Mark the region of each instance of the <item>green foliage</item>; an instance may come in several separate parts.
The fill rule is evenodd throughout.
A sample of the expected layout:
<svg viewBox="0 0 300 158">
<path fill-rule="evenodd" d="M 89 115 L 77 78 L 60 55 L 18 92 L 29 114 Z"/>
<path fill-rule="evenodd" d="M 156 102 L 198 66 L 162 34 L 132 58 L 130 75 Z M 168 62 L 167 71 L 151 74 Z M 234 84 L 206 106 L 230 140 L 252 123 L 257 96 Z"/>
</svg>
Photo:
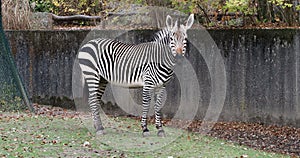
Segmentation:
<svg viewBox="0 0 300 158">
<path fill-rule="evenodd" d="M 285 0 L 268 0 L 268 2 L 280 7 L 284 8 L 283 9 L 287 8 L 291 8 L 293 5 L 294 4 L 290 3 Z"/>
<path fill-rule="evenodd" d="M 183 0 L 174 0 L 170 2 L 173 4 L 171 5 L 175 8 L 174 9 L 181 11 L 185 13 L 189 13 L 192 5 L 193 1 Z"/>
<path fill-rule="evenodd" d="M 30 2 L 34 7 L 34 11 L 45 12 L 49 12 L 53 13 L 57 15 L 73 15 L 78 14 L 93 15 L 97 15 L 102 11 L 103 11 L 106 5 L 106 1 L 94 0 L 30 0 Z"/>
<path fill-rule="evenodd" d="M 285 23 L 289 25 L 289 26 L 298 25 L 300 24 L 298 20 L 299 18 L 299 14 L 300 13 L 296 12 L 300 10 L 300 7 L 299 2 L 297 3 L 291 0 L 268 0 L 268 4 L 269 2 L 272 6 L 276 7 L 279 12 L 274 14 L 276 15 L 274 16 L 276 21 Z"/>
<path fill-rule="evenodd" d="M 298 11 L 300 11 L 300 5 L 298 5 L 294 8 Z"/>
<path fill-rule="evenodd" d="M 199 7 L 200 6 L 207 11 L 208 6 L 213 7 L 218 7 L 218 2 L 214 1 L 204 0 L 171 0 L 171 7 L 175 9 L 183 12 L 187 14 L 192 13 L 200 13 L 202 12 Z"/>
<path fill-rule="evenodd" d="M 228 12 L 233 12 L 237 13 L 237 12 L 241 13 L 245 15 L 251 15 L 255 13 L 256 11 L 254 5 L 252 4 L 252 0 L 229 0 L 227 1 L 226 2 L 224 7 L 223 5 L 223 9 L 226 10 L 230 11 Z"/>
<path fill-rule="evenodd" d="M 299 15 L 296 11 L 300 11 L 300 5 L 290 0 L 267 0 L 263 1 L 253 0 L 222 0 L 218 1 L 204 0 L 166 0 L 162 1 L 152 0 L 73 0 L 30 0 L 30 4 L 34 4 L 34 11 L 49 12 L 59 15 L 72 15 L 76 14 L 93 15 L 99 15 L 103 12 L 116 10 L 120 6 L 124 8 L 128 5 L 133 4 L 148 6 L 159 6 L 168 7 L 188 14 L 193 13 L 196 15 L 196 19 L 200 22 L 206 21 L 207 25 L 220 26 L 219 24 L 224 25 L 231 24 L 241 26 L 249 24 L 253 25 L 273 22 L 286 23 L 290 25 L 299 25 Z M 230 16 L 224 17 L 224 13 L 236 13 L 236 16 Z"/>
<path fill-rule="evenodd" d="M 14 85 L 6 84 L 1 84 L 0 95 L 0 110 L 3 111 L 18 111 L 23 110 L 25 109 L 25 105 L 23 103 L 22 99 L 18 96 L 17 95 L 18 93 L 16 87 Z"/>
<path fill-rule="evenodd" d="M 142 5 L 146 4 L 144 0 L 134 0 L 133 4 L 134 3 L 137 4 L 141 4 Z"/>
<path fill-rule="evenodd" d="M 159 6 L 170 7 L 171 3 L 172 0 L 162 0 L 164 1 L 160 0 L 161 1 L 153 0 L 112 0 L 108 2 L 116 1 L 118 3 L 134 4 L 142 5 L 153 6 Z"/>
<path fill-rule="evenodd" d="M 49 12 L 55 7 L 52 3 L 51 0 L 30 0 L 30 2 L 29 0 L 30 4 L 34 5 L 33 11 L 34 10 L 36 12 Z"/>
</svg>

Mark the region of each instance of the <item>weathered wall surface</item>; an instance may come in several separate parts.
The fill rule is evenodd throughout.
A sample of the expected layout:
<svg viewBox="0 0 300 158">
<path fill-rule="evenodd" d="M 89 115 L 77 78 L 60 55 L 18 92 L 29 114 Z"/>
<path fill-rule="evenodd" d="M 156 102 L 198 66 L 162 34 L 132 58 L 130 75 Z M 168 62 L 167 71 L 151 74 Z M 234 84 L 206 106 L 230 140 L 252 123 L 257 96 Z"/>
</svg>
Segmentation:
<svg viewBox="0 0 300 158">
<path fill-rule="evenodd" d="M 299 36 L 299 30 L 231 30 L 229 31 L 214 31 L 210 33 L 215 40 L 224 57 L 227 75 L 227 96 L 222 116 L 228 119 L 230 114 L 234 118 L 243 118 L 247 121 L 259 121 L 267 123 L 272 122 L 280 124 L 292 124 L 300 127 L 300 121 L 299 86 L 299 61 L 300 57 Z"/>
<path fill-rule="evenodd" d="M 226 74 L 226 99 L 219 120 L 234 121 L 252 121 L 266 123 L 274 123 L 284 125 L 291 125 L 300 127 L 300 110 L 299 99 L 300 95 L 299 91 L 300 85 L 299 65 L 300 61 L 300 45 L 299 43 L 300 31 L 296 30 L 210 30 L 209 33 L 220 50 L 225 66 Z M 6 31 L 7 35 L 21 75 L 29 92 L 34 101 L 46 104 L 50 104 L 72 108 L 74 105 L 72 94 L 72 70 L 75 57 L 79 48 L 89 31 Z M 201 119 L 205 116 L 212 94 L 211 79 L 214 78 L 210 73 L 206 62 L 203 57 L 203 53 L 210 53 L 215 45 L 207 42 L 208 38 L 206 36 L 198 37 L 195 31 L 205 34 L 205 30 L 191 30 L 189 33 L 191 42 L 187 58 L 190 62 L 195 70 L 197 76 L 200 89 L 200 102 L 197 113 L 195 119 Z M 181 89 L 178 81 L 175 77 L 167 86 L 167 99 L 163 111 L 167 117 L 171 117 L 176 113 L 180 99 Z M 121 35 L 119 39 L 136 43 L 147 41 L 154 31 L 135 31 Z M 105 100 L 113 100 L 110 88 L 105 94 Z M 114 33 L 110 31 L 99 31 L 96 36 L 100 36 Z M 139 90 L 135 90 L 132 95 L 139 103 Z M 204 43 L 202 47 L 197 50 L 192 43 L 199 42 Z M 178 66 L 182 65 L 179 60 Z"/>
</svg>

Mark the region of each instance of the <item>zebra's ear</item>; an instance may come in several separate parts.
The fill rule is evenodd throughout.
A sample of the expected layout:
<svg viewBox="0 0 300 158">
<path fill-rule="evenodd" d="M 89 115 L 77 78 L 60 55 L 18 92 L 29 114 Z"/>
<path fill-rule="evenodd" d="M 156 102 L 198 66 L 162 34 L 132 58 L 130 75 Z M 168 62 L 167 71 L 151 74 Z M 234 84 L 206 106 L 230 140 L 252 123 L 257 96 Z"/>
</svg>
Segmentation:
<svg viewBox="0 0 300 158">
<path fill-rule="evenodd" d="M 191 14 L 188 19 L 185 27 L 187 28 L 185 29 L 190 29 L 194 22 L 194 14 Z"/>
<path fill-rule="evenodd" d="M 169 15 L 167 15 L 166 20 L 166 25 L 168 30 L 171 30 L 173 27 L 173 20 L 171 16 Z"/>
</svg>

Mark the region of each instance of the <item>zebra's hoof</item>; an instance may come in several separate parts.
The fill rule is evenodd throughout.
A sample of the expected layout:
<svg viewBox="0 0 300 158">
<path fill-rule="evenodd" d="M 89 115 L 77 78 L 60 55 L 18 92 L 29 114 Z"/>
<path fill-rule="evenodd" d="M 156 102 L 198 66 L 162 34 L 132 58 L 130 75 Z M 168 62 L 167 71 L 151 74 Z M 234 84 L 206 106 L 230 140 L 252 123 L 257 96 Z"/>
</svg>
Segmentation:
<svg viewBox="0 0 300 158">
<path fill-rule="evenodd" d="M 101 136 L 105 134 L 105 131 L 103 130 L 99 130 L 97 131 L 96 132 L 96 136 Z"/>
<path fill-rule="evenodd" d="M 165 137 L 165 133 L 164 130 L 159 130 L 157 134 L 158 137 Z"/>
<path fill-rule="evenodd" d="M 142 136 L 143 134 L 143 137 L 147 137 L 150 136 L 150 132 L 148 131 L 144 131 L 146 132 L 143 132 Z"/>
<path fill-rule="evenodd" d="M 146 128 L 143 129 L 143 135 L 142 133 L 143 137 L 148 137 L 150 135 L 150 131 Z"/>
</svg>

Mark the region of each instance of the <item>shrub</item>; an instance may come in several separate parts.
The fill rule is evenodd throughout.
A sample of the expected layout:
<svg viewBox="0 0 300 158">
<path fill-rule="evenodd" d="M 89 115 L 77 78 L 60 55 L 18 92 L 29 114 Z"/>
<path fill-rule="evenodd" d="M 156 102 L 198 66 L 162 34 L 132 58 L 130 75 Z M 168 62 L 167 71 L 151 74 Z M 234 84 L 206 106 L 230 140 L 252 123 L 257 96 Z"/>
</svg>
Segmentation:
<svg viewBox="0 0 300 158">
<path fill-rule="evenodd" d="M 77 14 L 92 15 L 97 15 L 102 11 L 104 10 L 107 2 L 106 0 L 101 0 L 103 1 L 97 0 L 29 0 L 32 5 L 35 12 L 48 12 L 53 13 L 57 15 L 73 15 Z"/>
</svg>

